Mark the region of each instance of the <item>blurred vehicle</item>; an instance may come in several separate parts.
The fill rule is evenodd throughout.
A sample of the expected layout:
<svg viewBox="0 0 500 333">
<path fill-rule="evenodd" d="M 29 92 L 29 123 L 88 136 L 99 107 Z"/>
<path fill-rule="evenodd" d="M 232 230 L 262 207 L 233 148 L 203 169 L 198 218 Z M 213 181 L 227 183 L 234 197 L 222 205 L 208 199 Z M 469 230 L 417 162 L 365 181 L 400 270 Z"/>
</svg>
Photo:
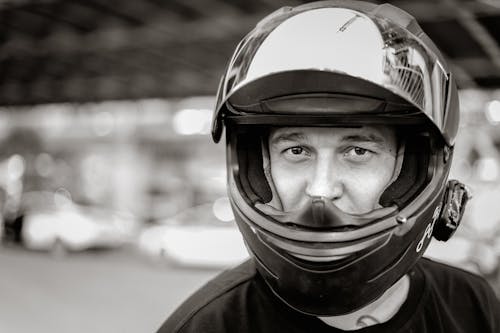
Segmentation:
<svg viewBox="0 0 500 333">
<path fill-rule="evenodd" d="M 232 219 L 224 221 L 216 217 L 213 204 L 204 204 L 184 211 L 170 218 L 159 221 L 156 225 L 145 228 L 139 238 L 138 244 L 140 251 L 154 258 L 159 258 L 168 262 L 183 266 L 210 268 L 221 268 L 233 266 L 249 257 L 241 235 Z M 226 206 L 230 211 L 229 204 Z"/>
<path fill-rule="evenodd" d="M 56 253 L 71 251 L 80 251 L 95 248 L 115 248 L 131 242 L 138 231 L 138 222 L 131 216 L 126 214 L 95 207 L 77 205 L 71 202 L 66 202 L 62 204 L 48 204 L 41 206 L 34 204 L 28 207 L 24 207 L 22 215 L 23 225 L 21 233 L 24 246 L 33 250 L 50 250 Z"/>
</svg>

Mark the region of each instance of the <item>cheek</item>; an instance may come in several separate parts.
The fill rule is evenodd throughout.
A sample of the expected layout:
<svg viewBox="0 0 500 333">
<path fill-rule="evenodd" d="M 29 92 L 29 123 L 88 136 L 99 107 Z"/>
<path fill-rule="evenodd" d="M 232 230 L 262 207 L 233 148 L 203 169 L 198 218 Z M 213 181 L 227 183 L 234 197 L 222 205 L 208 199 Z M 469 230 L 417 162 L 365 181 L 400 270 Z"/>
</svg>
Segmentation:
<svg viewBox="0 0 500 333">
<path fill-rule="evenodd" d="M 375 167 L 353 174 L 348 178 L 349 185 L 346 184 L 346 190 L 349 192 L 351 200 L 359 213 L 365 213 L 379 207 L 379 200 L 381 195 L 391 182 L 394 168 L 394 162 L 389 160 L 381 166 Z"/>
<path fill-rule="evenodd" d="M 358 181 L 353 181 L 348 188 L 349 193 L 350 192 L 352 200 L 359 211 L 365 212 L 369 211 L 377 207 L 380 196 L 383 191 L 385 187 L 385 183 L 381 182 L 379 175 L 374 174 L 370 177 L 363 177 L 358 179 Z"/>
<path fill-rule="evenodd" d="M 283 168 L 277 162 L 271 169 L 271 174 L 275 187 L 277 193 L 283 205 L 283 209 L 287 210 L 299 203 L 304 193 L 305 185 L 305 179 L 300 176 L 304 173 L 296 170 L 289 170 L 289 168 Z"/>
</svg>

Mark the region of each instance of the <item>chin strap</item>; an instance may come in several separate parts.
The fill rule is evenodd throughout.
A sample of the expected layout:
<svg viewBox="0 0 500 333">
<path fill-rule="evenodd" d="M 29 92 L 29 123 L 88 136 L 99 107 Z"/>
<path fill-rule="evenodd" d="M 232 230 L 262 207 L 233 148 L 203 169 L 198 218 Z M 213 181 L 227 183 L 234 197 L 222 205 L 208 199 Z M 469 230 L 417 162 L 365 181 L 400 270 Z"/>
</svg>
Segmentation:
<svg viewBox="0 0 500 333">
<path fill-rule="evenodd" d="M 453 235 L 460 224 L 464 213 L 466 204 L 472 197 L 471 193 L 466 185 L 456 180 L 449 180 L 447 186 L 444 198 L 442 211 L 438 220 L 434 228 L 433 235 L 437 240 L 446 241 Z"/>
</svg>

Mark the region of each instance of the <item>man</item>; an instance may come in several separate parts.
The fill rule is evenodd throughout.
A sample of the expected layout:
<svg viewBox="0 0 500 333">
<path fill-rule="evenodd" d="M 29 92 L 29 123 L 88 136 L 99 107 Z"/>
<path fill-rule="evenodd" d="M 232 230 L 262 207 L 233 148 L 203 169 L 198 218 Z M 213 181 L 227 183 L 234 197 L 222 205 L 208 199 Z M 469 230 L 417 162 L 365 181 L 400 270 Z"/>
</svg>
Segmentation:
<svg viewBox="0 0 500 333">
<path fill-rule="evenodd" d="M 280 10 L 263 19 L 239 44 L 221 81 L 214 118 L 213 139 L 218 142 L 225 124 L 227 148 L 228 190 L 236 220 L 252 258 L 249 262 L 220 275 L 188 299 L 160 328 L 160 332 L 338 332 L 350 331 L 375 332 L 500 332 L 500 304 L 484 279 L 461 270 L 421 258 L 432 236 L 445 241 L 453 234 L 461 219 L 469 194 L 461 182 L 447 180 L 458 126 L 459 105 L 454 79 L 438 50 L 410 15 L 392 6 L 352 1 L 324 1 Z"/>
</svg>

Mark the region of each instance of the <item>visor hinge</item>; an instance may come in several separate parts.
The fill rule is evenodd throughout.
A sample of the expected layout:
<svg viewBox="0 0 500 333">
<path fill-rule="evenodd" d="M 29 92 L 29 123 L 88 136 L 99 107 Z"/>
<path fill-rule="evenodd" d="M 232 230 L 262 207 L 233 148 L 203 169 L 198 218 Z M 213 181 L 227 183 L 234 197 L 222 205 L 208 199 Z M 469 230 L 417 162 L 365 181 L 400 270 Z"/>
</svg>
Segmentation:
<svg viewBox="0 0 500 333">
<path fill-rule="evenodd" d="M 443 156 L 443 160 L 445 164 L 447 163 L 450 158 L 451 154 L 451 148 L 447 146 L 445 146 L 444 149 Z"/>
</svg>

